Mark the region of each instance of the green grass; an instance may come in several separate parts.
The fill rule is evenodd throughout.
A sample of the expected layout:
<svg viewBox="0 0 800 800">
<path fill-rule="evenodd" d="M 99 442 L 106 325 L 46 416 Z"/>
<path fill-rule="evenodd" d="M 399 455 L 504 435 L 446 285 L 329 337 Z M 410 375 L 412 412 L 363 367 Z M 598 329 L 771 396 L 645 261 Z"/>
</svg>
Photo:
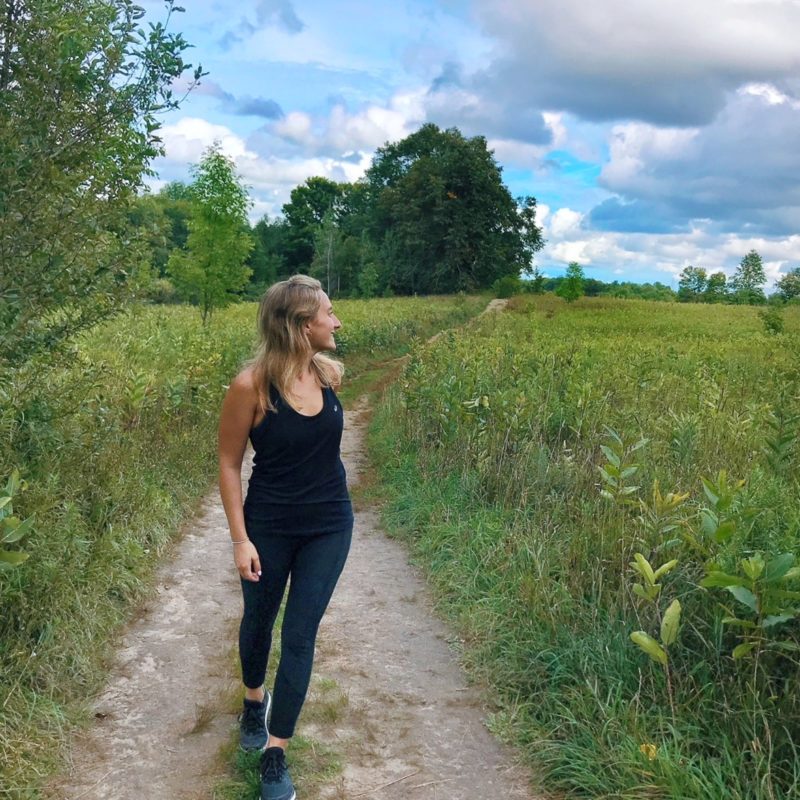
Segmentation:
<svg viewBox="0 0 800 800">
<path fill-rule="evenodd" d="M 774 432 L 769 423 L 777 412 L 800 412 L 798 361 L 800 316 L 791 308 L 783 336 L 767 336 L 755 309 L 591 300 L 568 306 L 552 297 L 513 301 L 510 311 L 413 351 L 402 377 L 381 403 L 371 428 L 370 447 L 380 471 L 387 526 L 408 540 L 444 608 L 462 635 L 468 667 L 494 689 L 500 705 L 493 728 L 521 746 L 552 788 L 574 797 L 667 798 L 789 798 L 797 795 L 800 777 L 794 742 L 800 737 L 800 695 L 796 657 L 764 650 L 759 660 L 730 658 L 741 634 L 720 621 L 737 602 L 725 591 L 697 586 L 711 562 L 731 571 L 753 554 L 800 553 L 800 450 L 796 426 L 781 464 L 771 464 L 764 451 Z M 701 531 L 700 510 L 710 504 L 700 480 L 723 470 L 747 482 L 728 510 L 737 527 L 730 540 L 720 545 Z M 630 633 L 640 628 L 658 638 L 660 615 L 674 597 L 684 605 L 679 639 L 669 650 L 675 714 L 671 710 L 665 672 L 630 642 Z M 605 500 L 600 467 L 608 462 L 599 445 L 613 444 L 607 425 L 631 444 L 644 437 L 648 442 L 632 456 L 630 504 Z M 637 550 L 657 565 L 675 557 L 680 565 L 665 578 L 658 609 L 633 595 L 634 573 L 628 566 Z M 687 492 L 686 500 L 654 521 L 652 487 L 657 479 L 662 493 Z M 768 640 L 800 644 L 800 622 L 796 619 L 768 631 Z M 739 616 L 754 616 L 740 605 Z"/>
</svg>

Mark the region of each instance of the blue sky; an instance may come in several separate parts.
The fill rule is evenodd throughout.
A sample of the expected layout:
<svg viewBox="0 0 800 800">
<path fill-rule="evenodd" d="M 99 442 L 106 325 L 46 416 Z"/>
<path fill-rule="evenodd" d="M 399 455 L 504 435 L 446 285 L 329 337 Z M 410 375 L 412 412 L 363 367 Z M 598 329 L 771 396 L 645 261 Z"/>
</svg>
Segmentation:
<svg viewBox="0 0 800 800">
<path fill-rule="evenodd" d="M 784 0 L 602 0 L 594 5 L 576 0 L 400 0 L 393 2 L 298 0 L 189 0 L 169 24 L 195 46 L 190 56 L 209 73 L 178 109 L 163 118 L 164 157 L 157 160 L 154 188 L 171 179 L 188 179 L 188 168 L 214 140 L 219 140 L 252 191 L 252 219 L 278 215 L 292 188 L 314 174 L 352 182 L 364 173 L 377 146 L 405 137 L 427 121 L 486 137 L 513 195 L 535 195 L 547 243 L 536 262 L 546 274 L 562 274 L 568 261 L 579 260 L 588 275 L 605 280 L 660 281 L 674 285 L 681 270 L 689 264 L 732 274 L 744 254 L 754 247 L 763 257 L 770 284 L 800 261 L 800 1 Z M 163 19 L 163 6 L 146 0 L 149 19 Z"/>
</svg>

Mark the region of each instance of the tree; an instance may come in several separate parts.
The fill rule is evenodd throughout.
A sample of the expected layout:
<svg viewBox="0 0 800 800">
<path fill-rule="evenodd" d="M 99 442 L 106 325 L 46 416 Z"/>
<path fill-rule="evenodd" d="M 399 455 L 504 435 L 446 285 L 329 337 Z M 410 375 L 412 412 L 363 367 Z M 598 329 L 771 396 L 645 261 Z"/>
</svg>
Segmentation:
<svg viewBox="0 0 800 800">
<path fill-rule="evenodd" d="M 699 268 L 689 265 L 679 274 L 679 279 L 678 298 L 679 302 L 700 302 L 702 299 L 707 287 L 707 278 L 706 269 Z"/>
<path fill-rule="evenodd" d="M 545 275 L 536 266 L 530 273 L 528 287 L 528 291 L 533 294 L 542 294 L 544 291 Z"/>
<path fill-rule="evenodd" d="M 168 269 L 180 294 L 200 306 L 204 326 L 209 322 L 213 310 L 229 305 L 233 295 L 244 289 L 251 274 L 245 262 L 253 246 L 246 215 L 250 202 L 247 192 L 236 174 L 233 163 L 221 153 L 219 145 L 215 143 L 204 154 L 199 164 L 193 167 L 194 180 L 192 187 L 194 210 L 190 221 L 186 250 L 175 250 L 169 258 Z"/>
<path fill-rule="evenodd" d="M 400 294 L 448 292 L 488 287 L 505 275 L 518 276 L 529 269 L 532 256 L 544 243 L 535 219 L 536 201 L 530 197 L 514 200 L 502 182 L 500 170 L 482 137 L 465 138 L 456 128 L 443 131 L 433 124 L 427 124 L 409 137 L 379 149 L 365 177 L 367 215 L 365 226 L 370 239 L 378 251 L 389 289 Z"/>
<path fill-rule="evenodd" d="M 287 241 L 289 233 L 289 226 L 283 218 L 276 218 L 271 221 L 266 215 L 253 227 L 253 235 L 259 241 L 265 255 L 264 269 L 261 273 L 253 266 L 254 272 L 252 278 L 253 282 L 265 288 L 277 279 L 291 274 L 286 262 Z"/>
<path fill-rule="evenodd" d="M 331 280 L 333 276 L 333 288 L 337 290 L 339 281 L 336 274 L 335 259 L 341 243 L 341 236 L 335 222 L 333 213 L 330 209 L 323 217 L 315 232 L 314 239 L 314 256 L 310 273 L 313 277 L 317 277 L 324 284 L 326 293 L 331 296 L 332 287 Z"/>
<path fill-rule="evenodd" d="M 783 275 L 777 283 L 777 287 L 781 298 L 787 301 L 800 297 L 800 267 L 795 267 L 787 273 Z"/>
<path fill-rule="evenodd" d="M 584 294 L 584 282 L 585 278 L 583 270 L 579 263 L 575 262 L 571 262 L 567 268 L 564 281 L 558 287 L 556 294 L 561 297 L 569 303 L 573 302 Z"/>
<path fill-rule="evenodd" d="M 116 311 L 130 292 L 130 279 L 141 260 L 127 215 L 151 160 L 161 152 L 159 113 L 179 105 L 169 87 L 190 66 L 182 58 L 188 45 L 181 35 L 168 33 L 164 24 L 141 27 L 141 10 L 130 0 L 0 0 L 0 365 L 18 366 L 34 356 L 50 357 L 74 334 Z M 177 9 L 167 0 L 168 15 Z M 199 67 L 194 73 L 195 82 L 201 75 Z"/>
<path fill-rule="evenodd" d="M 344 194 L 344 189 L 342 185 L 323 177 L 313 176 L 291 191 L 289 202 L 282 207 L 287 227 L 287 234 L 285 244 L 285 257 L 289 272 L 308 271 L 315 255 L 315 237 L 327 214 L 331 214 L 334 222 L 338 221 L 337 204 Z"/>
<path fill-rule="evenodd" d="M 761 258 L 757 251 L 751 250 L 742 260 L 731 282 L 735 302 L 742 304 L 763 304 L 766 300 L 762 286 L 767 281 Z"/>
<path fill-rule="evenodd" d="M 703 301 L 709 303 L 717 303 L 724 302 L 727 298 L 728 294 L 727 279 L 725 273 L 721 272 L 717 272 L 712 274 L 708 277 L 705 290 L 703 294 Z"/>
</svg>

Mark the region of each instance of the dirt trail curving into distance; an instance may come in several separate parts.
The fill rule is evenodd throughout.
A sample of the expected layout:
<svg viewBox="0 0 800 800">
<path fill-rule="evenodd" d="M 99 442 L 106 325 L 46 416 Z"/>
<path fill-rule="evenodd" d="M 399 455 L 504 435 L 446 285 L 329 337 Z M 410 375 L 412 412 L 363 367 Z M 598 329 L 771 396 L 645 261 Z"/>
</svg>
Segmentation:
<svg viewBox="0 0 800 800">
<path fill-rule="evenodd" d="M 375 508 L 357 509 L 353 548 L 320 633 L 313 687 L 337 686 L 340 711 L 300 721 L 299 733 L 324 742 L 341 758 L 345 770 L 331 785 L 306 793 L 300 785 L 299 800 L 373 798 L 377 800 L 467 800 L 473 798 L 533 800 L 526 771 L 514 765 L 511 752 L 499 744 L 485 729 L 478 691 L 468 686 L 448 641 L 452 636 L 434 614 L 425 581 L 409 563 L 404 547 L 384 535 Z M 224 513 L 215 490 L 206 498 L 199 513 L 157 575 L 155 595 L 124 634 L 106 689 L 94 703 L 95 723 L 75 740 L 69 767 L 47 790 L 50 800 L 197 800 L 211 797 L 212 783 L 224 768 L 217 755 L 236 722 L 224 699 L 237 680 L 229 655 L 241 606 L 239 585 L 232 562 Z M 350 482 L 356 484 L 364 462 L 363 430 L 368 406 L 364 397 L 348 413 L 342 451 Z"/>
</svg>

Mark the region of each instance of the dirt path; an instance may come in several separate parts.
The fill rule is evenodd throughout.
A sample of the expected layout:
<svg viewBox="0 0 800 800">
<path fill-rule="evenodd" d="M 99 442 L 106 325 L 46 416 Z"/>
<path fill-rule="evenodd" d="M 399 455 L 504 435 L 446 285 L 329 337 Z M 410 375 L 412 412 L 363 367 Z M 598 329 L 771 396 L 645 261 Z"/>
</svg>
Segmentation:
<svg viewBox="0 0 800 800">
<path fill-rule="evenodd" d="M 353 549 L 320 633 L 314 687 L 335 685 L 342 694 L 337 713 L 300 722 L 299 732 L 329 745 L 345 764 L 342 776 L 313 795 L 319 798 L 393 800 L 466 800 L 473 797 L 532 800 L 525 772 L 513 766 L 510 752 L 500 746 L 485 729 L 478 693 L 467 685 L 448 641 L 450 634 L 434 615 L 423 580 L 409 564 L 404 549 L 382 533 L 375 508 L 357 511 Z M 226 707 L 225 698 L 237 679 L 229 654 L 241 606 L 240 591 L 231 559 L 226 522 L 216 491 L 211 493 L 171 556 L 158 573 L 154 598 L 125 633 L 105 692 L 94 702 L 95 723 L 75 741 L 70 766 L 46 793 L 53 800 L 195 800 L 211 797 L 211 785 L 221 769 L 217 756 L 236 721 Z M 364 456 L 363 432 L 365 399 L 349 412 L 342 450 L 350 481 L 357 482 Z M 301 786 L 300 800 L 314 800 Z"/>
</svg>

